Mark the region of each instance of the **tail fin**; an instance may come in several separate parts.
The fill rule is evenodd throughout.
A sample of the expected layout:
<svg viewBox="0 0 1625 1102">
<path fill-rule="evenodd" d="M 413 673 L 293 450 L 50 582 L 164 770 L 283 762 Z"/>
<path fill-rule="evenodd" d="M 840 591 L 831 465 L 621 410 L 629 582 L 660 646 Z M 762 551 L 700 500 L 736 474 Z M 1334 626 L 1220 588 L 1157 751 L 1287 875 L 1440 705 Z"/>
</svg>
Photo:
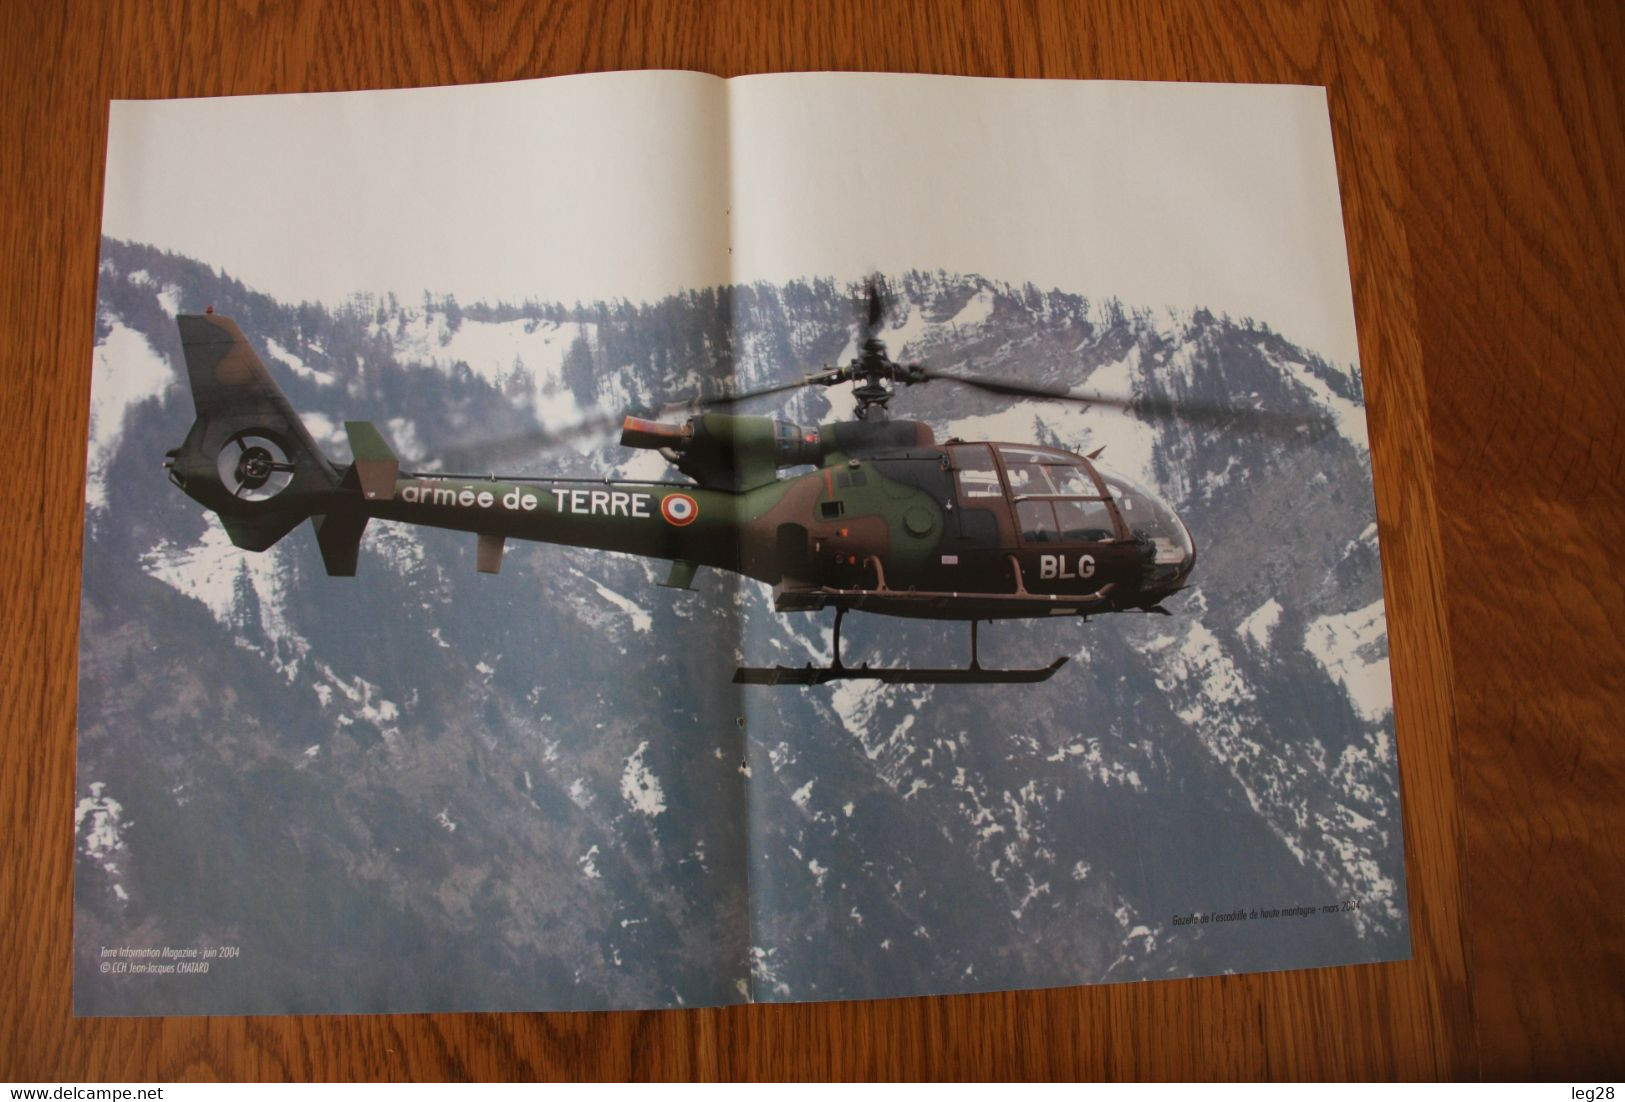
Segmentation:
<svg viewBox="0 0 1625 1102">
<path fill-rule="evenodd" d="M 354 461 L 343 477 L 342 486 L 347 491 L 359 491 L 366 500 L 393 497 L 400 461 L 381 433 L 371 423 L 349 421 L 345 425 Z M 360 541 L 369 516 L 353 503 L 350 508 L 315 517 L 314 524 L 326 571 L 331 576 L 355 576 Z"/>
<path fill-rule="evenodd" d="M 168 453 L 169 478 L 191 497 L 217 513 L 234 545 L 257 552 L 271 546 L 307 517 L 322 515 L 332 518 L 357 512 L 359 494 L 343 485 L 341 477 L 307 431 L 234 321 L 219 315 L 181 315 L 177 320 L 197 416 L 182 446 Z"/>
</svg>

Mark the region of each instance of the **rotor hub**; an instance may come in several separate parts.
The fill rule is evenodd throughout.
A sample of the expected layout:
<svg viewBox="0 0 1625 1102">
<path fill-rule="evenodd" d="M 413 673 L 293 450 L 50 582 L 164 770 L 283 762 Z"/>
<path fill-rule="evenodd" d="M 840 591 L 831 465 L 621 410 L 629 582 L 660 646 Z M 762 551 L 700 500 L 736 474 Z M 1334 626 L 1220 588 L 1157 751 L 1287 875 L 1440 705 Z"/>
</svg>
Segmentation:
<svg viewBox="0 0 1625 1102">
<path fill-rule="evenodd" d="M 859 356 L 851 362 L 849 373 L 854 382 L 855 418 L 861 421 L 885 421 L 888 416 L 888 404 L 893 392 L 891 384 L 897 376 L 897 365 L 888 355 L 884 341 L 871 335 L 863 342 Z"/>
<path fill-rule="evenodd" d="M 245 450 L 238 461 L 236 474 L 243 486 L 250 489 L 258 489 L 266 483 L 274 471 L 275 459 L 265 447 L 253 446 Z"/>
</svg>

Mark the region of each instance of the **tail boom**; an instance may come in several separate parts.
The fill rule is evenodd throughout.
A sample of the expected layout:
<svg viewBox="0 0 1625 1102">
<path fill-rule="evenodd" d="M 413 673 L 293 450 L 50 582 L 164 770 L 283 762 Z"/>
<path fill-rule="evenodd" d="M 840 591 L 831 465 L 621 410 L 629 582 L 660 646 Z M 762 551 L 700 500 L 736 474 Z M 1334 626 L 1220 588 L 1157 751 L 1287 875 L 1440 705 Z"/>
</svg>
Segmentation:
<svg viewBox="0 0 1625 1102">
<path fill-rule="evenodd" d="M 770 510 L 784 492 L 777 482 L 741 492 L 662 483 L 614 483 L 570 479 L 506 481 L 402 472 L 399 459 L 373 424 L 345 422 L 354 462 L 339 470 L 324 455 L 233 320 L 210 314 L 181 316 L 178 321 L 197 416 L 182 446 L 168 453 L 169 478 L 187 494 L 217 514 L 235 545 L 250 550 L 266 550 L 306 519 L 311 519 L 327 573 L 346 577 L 356 572 L 360 540 L 371 518 L 471 532 L 479 537 L 478 567 L 488 573 L 500 569 L 503 543 L 509 537 L 670 559 L 685 565 L 672 576 L 685 585 L 698 564 L 762 575 L 758 561 L 771 562 L 770 548 L 756 548 L 740 525 Z"/>
</svg>

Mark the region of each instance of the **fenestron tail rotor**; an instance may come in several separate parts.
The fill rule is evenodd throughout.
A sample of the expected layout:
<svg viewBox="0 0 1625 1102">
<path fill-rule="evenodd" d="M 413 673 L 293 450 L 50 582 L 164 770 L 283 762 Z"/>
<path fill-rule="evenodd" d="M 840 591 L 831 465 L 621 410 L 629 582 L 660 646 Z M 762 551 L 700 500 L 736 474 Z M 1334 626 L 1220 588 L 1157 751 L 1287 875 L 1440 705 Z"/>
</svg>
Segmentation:
<svg viewBox="0 0 1625 1102">
<path fill-rule="evenodd" d="M 296 469 L 281 445 L 262 432 L 246 431 L 234 435 L 221 449 L 217 457 L 217 472 L 224 487 L 237 500 L 256 502 L 269 500 L 286 489 L 292 483 Z"/>
</svg>

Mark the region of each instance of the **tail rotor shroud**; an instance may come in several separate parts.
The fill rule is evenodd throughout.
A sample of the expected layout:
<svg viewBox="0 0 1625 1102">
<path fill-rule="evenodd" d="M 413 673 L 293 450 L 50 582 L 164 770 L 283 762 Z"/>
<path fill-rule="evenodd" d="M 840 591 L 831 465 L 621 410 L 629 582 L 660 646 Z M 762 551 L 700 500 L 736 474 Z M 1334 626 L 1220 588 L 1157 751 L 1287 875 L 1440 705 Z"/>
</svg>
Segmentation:
<svg viewBox="0 0 1625 1102">
<path fill-rule="evenodd" d="M 295 468 L 282 446 L 269 435 L 269 430 L 251 430 L 234 435 L 219 452 L 217 469 L 221 482 L 238 500 L 256 502 L 267 501 L 286 490 L 293 483 Z"/>
</svg>

